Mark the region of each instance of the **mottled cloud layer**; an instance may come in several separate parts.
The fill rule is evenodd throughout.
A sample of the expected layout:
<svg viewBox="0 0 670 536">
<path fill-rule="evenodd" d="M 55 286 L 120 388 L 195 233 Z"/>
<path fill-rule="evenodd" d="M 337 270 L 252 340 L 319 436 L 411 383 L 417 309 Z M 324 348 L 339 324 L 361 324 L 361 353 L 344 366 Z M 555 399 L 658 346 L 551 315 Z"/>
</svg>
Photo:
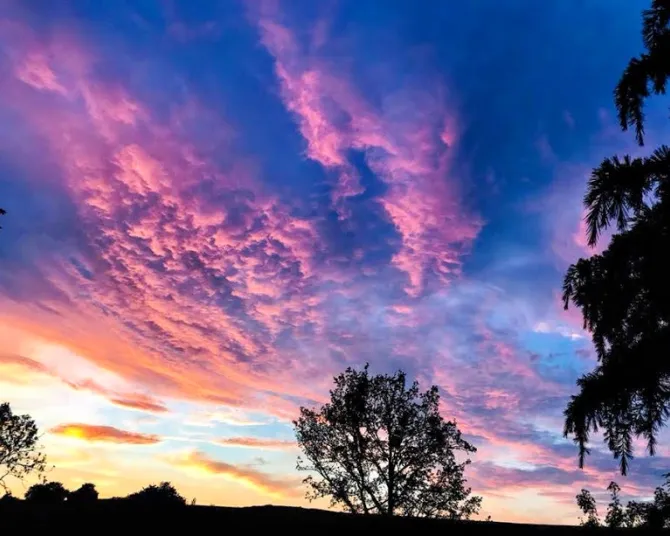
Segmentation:
<svg viewBox="0 0 670 536">
<path fill-rule="evenodd" d="M 533 25 L 500 37 L 501 57 L 519 57 L 520 72 L 501 71 L 500 58 L 471 35 L 494 35 L 526 14 L 492 1 L 483 17 L 469 6 L 377 5 L 374 22 L 355 1 L 326 7 L 312 3 L 250 2 L 233 6 L 203 2 L 188 16 L 177 1 L 159 17 L 143 9 L 110 11 L 103 4 L 85 14 L 54 7 L 48 18 L 17 1 L 0 7 L 0 206 L 7 209 L 0 241 L 0 383 L 34 398 L 58 394 L 61 409 L 74 399 L 94 401 L 95 410 L 77 417 L 42 409 L 56 448 L 64 437 L 121 445 L 142 464 L 150 459 L 190 477 L 222 476 L 254 493 L 302 504 L 294 467 L 295 443 L 286 440 L 299 406 L 325 401 L 332 376 L 347 366 L 369 362 L 375 372 L 402 368 L 425 386 L 435 382 L 441 388 L 443 409 L 479 448 L 470 481 L 497 519 L 523 519 L 524 493 L 534 493 L 537 519 L 566 522 L 577 486 L 606 487 L 617 465 L 597 448 L 585 471 L 577 471 L 574 447 L 561 437 L 562 410 L 578 376 L 593 365 L 593 351 L 575 310 L 565 314 L 559 308 L 560 278 L 567 263 L 586 253 L 579 204 L 587 171 L 604 155 L 628 146 L 612 133 L 600 108 L 609 105 L 611 88 L 591 79 L 596 97 L 567 97 L 555 83 L 544 84 L 543 99 L 533 97 L 536 81 L 576 68 L 589 73 L 589 57 L 614 77 L 625 54 L 598 46 L 567 65 L 552 57 L 534 56 L 523 39 L 537 31 L 553 51 L 565 45 L 561 15 L 551 7 L 532 6 Z M 632 495 L 645 495 L 662 472 L 657 465 L 640 462 L 640 471 L 623 487 Z M 633 18 L 606 10 L 597 17 L 607 35 Z M 174 439 L 197 443 L 204 451 L 174 453 Z M 578 14 L 586 29 L 596 15 L 589 10 Z M 110 460 L 110 482 L 120 480 Z"/>
</svg>

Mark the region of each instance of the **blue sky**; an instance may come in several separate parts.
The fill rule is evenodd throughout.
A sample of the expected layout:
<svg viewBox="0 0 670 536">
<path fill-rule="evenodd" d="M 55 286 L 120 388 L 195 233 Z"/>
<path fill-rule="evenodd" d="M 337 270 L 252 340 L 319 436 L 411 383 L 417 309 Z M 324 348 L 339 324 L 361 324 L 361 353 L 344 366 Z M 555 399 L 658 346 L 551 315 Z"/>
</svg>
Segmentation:
<svg viewBox="0 0 670 536">
<path fill-rule="evenodd" d="M 431 2 L 386 1 L 258 2 L 9 2 L 0 6 L 0 90 L 0 203 L 7 211 L 0 240 L 0 384 L 15 407 L 32 413 L 47 433 L 45 440 L 59 477 L 70 485 L 92 478 L 106 496 L 127 492 L 164 477 L 207 502 L 223 504 L 303 504 L 290 425 L 299 406 L 323 403 L 333 374 L 368 361 L 376 372 L 402 368 L 425 385 L 440 386 L 445 417 L 454 418 L 479 449 L 468 479 L 494 519 L 548 522 L 574 522 L 574 496 L 583 485 L 602 491 L 616 474 L 616 462 L 597 444 L 584 472 L 576 468 L 576 449 L 561 436 L 561 414 L 578 376 L 594 366 L 593 351 L 577 310 L 561 310 L 561 277 L 569 264 L 592 252 L 584 241 L 581 200 L 590 169 L 607 155 L 646 152 L 617 127 L 612 91 L 627 61 L 640 50 L 640 14 L 648 2 L 606 0 Z M 658 458 L 637 460 L 621 487 L 630 496 L 648 496 L 668 465 L 663 449 Z M 648 107 L 649 145 L 664 136 L 665 109 L 655 102 Z"/>
</svg>

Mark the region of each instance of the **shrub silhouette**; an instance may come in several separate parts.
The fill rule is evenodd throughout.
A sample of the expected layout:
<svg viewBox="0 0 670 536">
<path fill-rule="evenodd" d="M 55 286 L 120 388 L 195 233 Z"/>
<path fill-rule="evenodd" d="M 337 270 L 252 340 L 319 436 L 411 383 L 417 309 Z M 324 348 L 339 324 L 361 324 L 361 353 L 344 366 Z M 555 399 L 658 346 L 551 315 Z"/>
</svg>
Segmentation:
<svg viewBox="0 0 670 536">
<path fill-rule="evenodd" d="M 84 483 L 81 487 L 74 491 L 69 494 L 68 501 L 75 504 L 89 504 L 94 502 L 98 500 L 98 493 L 93 483 Z"/>
<path fill-rule="evenodd" d="M 59 482 L 47 482 L 45 483 L 35 484 L 29 488 L 25 494 L 25 500 L 30 502 L 44 504 L 59 504 L 64 502 L 68 497 L 69 493 L 65 487 Z"/>
<path fill-rule="evenodd" d="M 14 496 L 11 492 L 7 492 L 1 497 L 0 498 L 0 505 L 8 505 L 20 502 L 20 501 L 21 500 Z"/>
<path fill-rule="evenodd" d="M 175 487 L 168 482 L 162 482 L 158 485 L 150 485 L 128 496 L 126 500 L 145 506 L 180 506 L 186 504 L 186 499 L 178 493 Z"/>
</svg>

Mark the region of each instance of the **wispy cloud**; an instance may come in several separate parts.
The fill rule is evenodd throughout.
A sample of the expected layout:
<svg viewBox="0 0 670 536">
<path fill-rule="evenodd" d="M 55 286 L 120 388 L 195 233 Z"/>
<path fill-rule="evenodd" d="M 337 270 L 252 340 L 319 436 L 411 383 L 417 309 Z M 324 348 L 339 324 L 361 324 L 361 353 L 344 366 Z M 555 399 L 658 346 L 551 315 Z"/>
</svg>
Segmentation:
<svg viewBox="0 0 670 536">
<path fill-rule="evenodd" d="M 51 375 L 51 371 L 41 363 L 37 361 L 27 357 L 15 354 L 0 354 L 0 366 L 14 366 L 33 373 Z"/>
<path fill-rule="evenodd" d="M 65 383 L 74 389 L 79 390 L 86 390 L 102 396 L 108 399 L 111 403 L 121 407 L 131 409 L 153 413 L 164 413 L 168 411 L 167 407 L 163 403 L 148 395 L 141 393 L 119 393 L 104 387 L 91 380 L 86 380 L 75 382 L 65 380 Z"/>
<path fill-rule="evenodd" d="M 385 96 L 383 108 L 377 109 L 369 103 L 346 74 L 312 47 L 301 46 L 292 29 L 278 21 L 277 5 L 266 1 L 257 16 L 262 41 L 274 58 L 284 104 L 296 117 L 300 131 L 307 143 L 307 156 L 327 168 L 336 170 L 339 177 L 333 200 L 342 218 L 346 218 L 349 209 L 346 200 L 363 192 L 357 170 L 347 155 L 353 150 L 363 152 L 368 166 L 387 187 L 387 192 L 377 200 L 401 237 L 401 245 L 392 257 L 392 264 L 407 275 L 407 292 L 414 296 L 419 294 L 431 276 L 446 282 L 459 273 L 463 255 L 476 237 L 482 225 L 481 220 L 467 211 L 461 203 L 459 182 L 454 175 L 451 164 L 458 136 L 454 109 L 447 106 L 445 90 L 440 80 L 419 80 Z"/>
<path fill-rule="evenodd" d="M 172 458 L 171 462 L 176 466 L 201 471 L 211 475 L 215 475 L 224 477 L 260 492 L 273 496 L 283 497 L 288 496 L 296 497 L 302 494 L 299 488 L 300 480 L 293 478 L 278 478 L 259 471 L 252 467 L 236 465 L 213 459 L 201 452 L 195 451 L 178 457 Z"/>
<path fill-rule="evenodd" d="M 112 426 L 94 425 L 79 423 L 68 423 L 59 425 L 51 429 L 50 433 L 63 436 L 90 442 L 100 442 L 126 444 L 141 445 L 150 445 L 160 442 L 160 438 L 156 435 L 127 431 L 116 428 Z"/>
<path fill-rule="evenodd" d="M 0 354 L 0 366 L 10 366 L 17 367 L 31 373 L 43 374 L 77 391 L 87 391 L 105 398 L 111 403 L 120 407 L 153 413 L 164 413 L 168 411 L 167 407 L 162 403 L 149 395 L 141 393 L 121 393 L 113 389 L 107 388 L 90 379 L 72 381 L 62 377 L 57 371 L 40 361 L 24 356 L 13 354 Z"/>
<path fill-rule="evenodd" d="M 267 450 L 277 449 L 281 450 L 298 448 L 295 441 L 278 439 L 262 438 L 249 436 L 247 437 L 236 437 L 224 438 L 217 440 L 217 443 L 224 446 L 250 448 L 254 449 Z"/>
</svg>

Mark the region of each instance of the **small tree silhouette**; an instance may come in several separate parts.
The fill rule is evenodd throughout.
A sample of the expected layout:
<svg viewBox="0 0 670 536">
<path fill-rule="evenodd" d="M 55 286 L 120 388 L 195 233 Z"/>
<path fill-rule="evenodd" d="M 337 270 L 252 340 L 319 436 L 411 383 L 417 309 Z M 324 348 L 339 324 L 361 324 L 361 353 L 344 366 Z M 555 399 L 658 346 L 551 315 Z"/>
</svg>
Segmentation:
<svg viewBox="0 0 670 536">
<path fill-rule="evenodd" d="M 81 487 L 74 491 L 69 494 L 68 501 L 75 504 L 89 504 L 94 502 L 98 500 L 98 493 L 93 483 L 84 483 Z"/>
<path fill-rule="evenodd" d="M 607 488 L 611 495 L 611 502 L 609 503 L 607 513 L 605 519 L 605 524 L 610 528 L 619 528 L 623 527 L 626 521 L 626 516 L 622 506 L 619 494 L 620 492 L 620 488 L 617 483 L 612 481 Z"/>
<path fill-rule="evenodd" d="M 147 506 L 163 506 L 186 505 L 186 499 L 179 494 L 174 486 L 167 482 L 162 482 L 158 485 L 151 485 L 147 486 L 141 490 L 128 496 L 127 499 L 133 502 Z"/>
<path fill-rule="evenodd" d="M 6 477 L 13 477 L 22 481 L 30 472 L 40 474 L 45 471 L 46 460 L 45 456 L 39 452 L 37 443 L 39 439 L 38 429 L 33 419 L 28 415 L 14 415 L 8 403 L 2 403 L 0 407 L 0 487 L 7 493 Z"/>
<path fill-rule="evenodd" d="M 620 496 L 620 488 L 616 482 L 611 482 L 607 489 L 612 494 L 605 519 L 605 525 L 610 528 L 635 528 L 640 527 L 652 529 L 670 528 L 670 474 L 665 474 L 666 482 L 655 489 L 653 501 L 629 501 L 625 508 L 621 505 Z M 577 497 L 577 504 L 587 518 L 581 518 L 581 524 L 587 526 L 600 526 L 596 508 L 596 502 L 588 490 L 583 489 Z"/>
<path fill-rule="evenodd" d="M 581 525 L 589 527 L 597 527 L 601 525 L 598 517 L 595 499 L 587 489 L 582 489 L 580 493 L 576 497 L 577 505 L 586 517 L 581 519 Z"/>
<path fill-rule="evenodd" d="M 335 378 L 335 387 L 331 392 L 331 402 L 317 410 L 301 408 L 298 420 L 294 422 L 297 439 L 306 459 L 298 459 L 298 470 L 314 471 L 319 479 L 309 476 L 304 480 L 312 490 L 306 496 L 310 499 L 329 496 L 333 505 L 341 505 L 352 513 L 438 517 L 457 519 L 469 517 L 480 509 L 481 497 L 470 497 L 470 489 L 465 487 L 464 469 L 471 462 L 467 459 L 459 463 L 454 455 L 458 451 L 469 453 L 477 450 L 463 439 L 454 422 L 445 422 L 439 412 L 439 396 L 437 386 L 421 394 L 417 382 L 407 386 L 405 373 L 371 376 L 367 365 L 361 372 L 350 368 Z"/>
<path fill-rule="evenodd" d="M 48 482 L 32 485 L 25 494 L 25 500 L 31 502 L 43 504 L 58 504 L 64 502 L 68 497 L 69 493 L 65 487 L 59 482 Z"/>
</svg>

